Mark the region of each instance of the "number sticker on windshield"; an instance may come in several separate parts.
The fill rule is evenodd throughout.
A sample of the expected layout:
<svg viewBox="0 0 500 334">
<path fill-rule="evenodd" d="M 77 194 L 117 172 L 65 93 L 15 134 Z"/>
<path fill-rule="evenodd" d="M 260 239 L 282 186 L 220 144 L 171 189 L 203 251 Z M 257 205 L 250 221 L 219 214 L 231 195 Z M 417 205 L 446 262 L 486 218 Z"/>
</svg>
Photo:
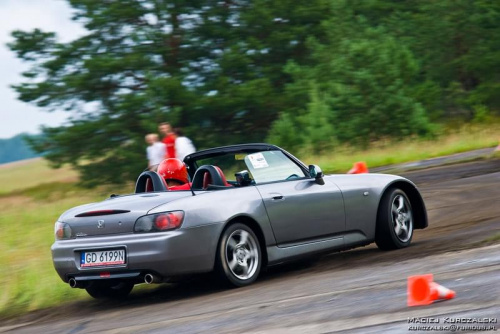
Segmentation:
<svg viewBox="0 0 500 334">
<path fill-rule="evenodd" d="M 262 168 L 269 167 L 269 166 L 265 158 L 262 153 L 256 153 L 248 155 L 248 158 L 254 168 L 257 169 Z"/>
</svg>

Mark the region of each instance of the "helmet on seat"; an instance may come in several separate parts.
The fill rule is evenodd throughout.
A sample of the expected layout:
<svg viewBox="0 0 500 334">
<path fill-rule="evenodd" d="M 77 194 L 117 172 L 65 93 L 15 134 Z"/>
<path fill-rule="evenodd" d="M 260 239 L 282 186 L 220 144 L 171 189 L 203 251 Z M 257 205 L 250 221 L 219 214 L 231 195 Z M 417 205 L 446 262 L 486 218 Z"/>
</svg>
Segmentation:
<svg viewBox="0 0 500 334">
<path fill-rule="evenodd" d="M 158 165 L 157 172 L 160 176 L 166 180 L 173 180 L 181 182 L 183 184 L 189 182 L 188 178 L 188 174 L 185 166 L 181 160 L 173 158 L 169 158 L 164 160 Z"/>
</svg>

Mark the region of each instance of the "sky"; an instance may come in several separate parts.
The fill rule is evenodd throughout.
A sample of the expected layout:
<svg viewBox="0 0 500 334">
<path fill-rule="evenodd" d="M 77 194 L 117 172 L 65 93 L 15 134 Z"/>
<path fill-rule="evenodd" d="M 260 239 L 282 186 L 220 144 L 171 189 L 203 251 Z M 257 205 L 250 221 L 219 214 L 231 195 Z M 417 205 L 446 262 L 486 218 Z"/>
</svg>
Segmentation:
<svg viewBox="0 0 500 334">
<path fill-rule="evenodd" d="M 38 27 L 43 30 L 56 32 L 60 42 L 67 42 L 82 36 L 86 33 L 81 24 L 71 20 L 72 10 L 66 0 L 0 0 L 0 139 L 9 138 L 21 133 L 35 134 L 40 132 L 40 125 L 55 126 L 63 124 L 69 114 L 63 111 L 49 112 L 34 105 L 19 101 L 16 92 L 9 86 L 23 81 L 21 73 L 29 68 L 29 65 L 17 59 L 14 53 L 5 44 L 12 41 L 10 34 L 14 29 L 31 30 Z"/>
</svg>

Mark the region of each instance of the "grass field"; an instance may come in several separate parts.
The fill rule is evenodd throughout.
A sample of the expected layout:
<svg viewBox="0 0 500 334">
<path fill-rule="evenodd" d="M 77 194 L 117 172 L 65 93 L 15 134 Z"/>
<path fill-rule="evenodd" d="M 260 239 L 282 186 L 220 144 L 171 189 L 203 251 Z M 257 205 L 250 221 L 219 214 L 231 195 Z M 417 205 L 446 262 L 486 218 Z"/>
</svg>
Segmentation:
<svg viewBox="0 0 500 334">
<path fill-rule="evenodd" d="M 0 191 L 0 266 L 0 318 L 7 317 L 59 304 L 62 302 L 79 298 L 88 298 L 84 290 L 70 288 L 60 280 L 52 266 L 50 248 L 54 240 L 53 225 L 62 212 L 74 206 L 104 199 L 109 193 L 105 189 L 93 190 L 82 189 L 76 185 L 77 177 L 76 173 L 67 168 L 55 170 L 50 169 L 45 161 L 36 159 L 22 164 L 17 163 L 0 166 L 0 183 L 2 187 Z M 130 192 L 131 188 L 123 191 Z"/>
<path fill-rule="evenodd" d="M 17 190 L 22 190 L 45 183 L 52 183 L 56 182 L 73 183 L 77 181 L 78 177 L 76 172 L 68 168 L 63 168 L 55 170 L 50 168 L 46 160 L 38 158 L 0 165 L 0 195 L 7 194 Z"/>
<path fill-rule="evenodd" d="M 95 190 L 88 190 L 77 187 L 77 174 L 67 168 L 52 170 L 41 158 L 26 162 L 0 165 L 0 318 L 12 316 L 78 299 L 89 298 L 84 290 L 71 289 L 59 279 L 52 265 L 50 251 L 50 247 L 54 240 L 53 231 L 54 223 L 61 213 L 76 205 L 104 199 L 111 192 L 105 189 Z M 480 148 L 497 146 L 500 133 L 500 122 L 487 125 L 465 127 L 456 132 L 447 134 L 433 141 L 409 140 L 398 143 L 379 143 L 367 151 L 357 151 L 344 146 L 335 152 L 319 157 L 310 154 L 298 155 L 308 163 L 318 163 L 326 172 L 344 172 L 349 169 L 354 161 L 363 160 L 371 167 L 422 159 Z M 122 189 L 113 189 L 113 192 L 126 193 L 132 190 L 132 186 Z"/>
<path fill-rule="evenodd" d="M 299 157 L 306 163 L 317 164 L 327 173 L 340 173 L 345 172 L 351 168 L 354 162 L 359 161 L 365 161 L 370 168 L 420 160 L 463 152 L 488 147 L 494 147 L 500 144 L 500 119 L 487 125 L 466 125 L 456 129 L 443 129 L 443 135 L 433 140 L 411 139 L 404 140 L 397 142 L 383 142 L 375 143 L 367 150 L 359 150 L 346 146 L 339 147 L 330 153 L 324 154 L 317 156 L 304 151 Z"/>
<path fill-rule="evenodd" d="M 97 199 L 87 195 L 74 192 L 71 197 L 59 200 L 41 200 L 22 195 L 12 196 L 1 200 L 0 209 L 2 213 L 0 220 L 0 237 L 2 241 L 0 245 L 0 265 L 2 269 L 0 273 L 1 290 L 0 303 L 0 316 L 7 316 L 58 304 L 63 301 L 85 296 L 81 291 L 69 289 L 58 279 L 51 262 L 50 247 L 54 239 L 53 234 L 53 225 L 60 213 L 73 206 L 80 204 L 84 201 L 91 201 Z"/>
</svg>

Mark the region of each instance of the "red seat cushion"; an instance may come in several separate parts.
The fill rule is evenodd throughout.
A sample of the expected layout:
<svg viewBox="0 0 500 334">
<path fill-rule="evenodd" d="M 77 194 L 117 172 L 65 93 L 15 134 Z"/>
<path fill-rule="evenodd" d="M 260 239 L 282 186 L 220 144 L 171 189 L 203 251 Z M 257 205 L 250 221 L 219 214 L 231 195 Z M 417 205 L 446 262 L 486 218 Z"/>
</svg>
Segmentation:
<svg viewBox="0 0 500 334">
<path fill-rule="evenodd" d="M 151 178 L 148 177 L 146 181 L 145 188 L 145 192 L 153 192 L 154 190 L 153 186 L 153 182 L 152 182 Z"/>
<path fill-rule="evenodd" d="M 212 178 L 209 172 L 208 171 L 204 173 L 203 180 L 203 188 L 206 189 L 209 185 L 213 183 Z M 224 184 L 224 186 L 228 187 L 232 186 L 232 185 L 228 183 L 226 178 L 220 167 L 216 166 L 214 166 L 218 173 Z"/>
<path fill-rule="evenodd" d="M 208 171 L 204 173 L 203 180 L 203 189 L 205 189 L 213 182 L 210 174 Z"/>
<path fill-rule="evenodd" d="M 220 167 L 216 166 L 214 166 L 217 170 L 218 171 L 221 178 L 225 186 L 230 186 L 232 185 L 228 183 L 226 178 Z"/>
</svg>

